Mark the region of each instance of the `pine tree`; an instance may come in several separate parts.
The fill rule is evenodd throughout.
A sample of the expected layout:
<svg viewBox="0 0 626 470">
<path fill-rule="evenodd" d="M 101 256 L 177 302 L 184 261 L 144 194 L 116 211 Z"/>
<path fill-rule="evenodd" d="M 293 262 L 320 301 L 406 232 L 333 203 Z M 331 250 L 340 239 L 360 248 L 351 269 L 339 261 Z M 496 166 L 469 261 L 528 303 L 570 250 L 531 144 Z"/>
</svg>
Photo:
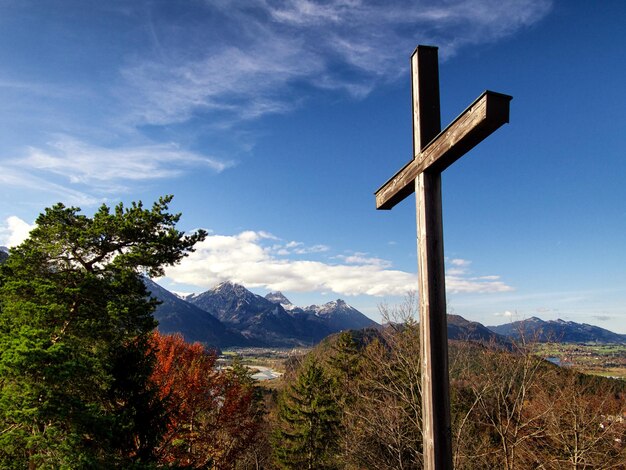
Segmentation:
<svg viewBox="0 0 626 470">
<path fill-rule="evenodd" d="M 156 324 L 152 316 L 157 301 L 150 299 L 141 275 L 162 275 L 164 265 L 175 263 L 192 250 L 194 244 L 205 237 L 204 231 L 187 237 L 174 228 L 181 215 L 167 213 L 169 197 L 161 198 L 149 211 L 137 202 L 126 208 L 120 203 L 112 212 L 105 204 L 91 217 L 80 214 L 80 209 L 57 204 L 39 216 L 36 227 L 25 242 L 11 251 L 11 255 L 0 267 L 0 468 L 107 468 L 136 465 L 148 461 L 164 427 L 163 408 L 149 382 L 154 360 L 148 341 L 150 333 Z"/>
<path fill-rule="evenodd" d="M 305 361 L 297 378 L 285 391 L 280 399 L 278 416 L 280 421 L 280 427 L 275 436 L 275 451 L 278 462 L 285 468 L 328 469 L 335 468 L 334 458 L 337 448 L 339 417 L 338 407 L 333 398 L 330 379 L 326 376 L 322 367 L 316 363 L 314 359 L 310 358 Z"/>
<path fill-rule="evenodd" d="M 361 355 L 359 351 L 357 343 L 354 339 L 351 331 L 343 331 L 337 336 L 337 340 L 332 346 L 332 350 L 327 360 L 327 370 L 333 382 L 333 389 L 338 401 L 340 402 L 342 406 L 349 403 L 354 397 L 350 390 L 354 381 L 359 376 Z"/>
<path fill-rule="evenodd" d="M 326 360 L 326 370 L 331 380 L 333 397 L 338 406 L 338 413 L 340 424 L 337 432 L 339 455 L 340 460 L 344 462 L 348 460 L 348 456 L 353 445 L 353 437 L 347 426 L 347 414 L 354 404 L 357 396 L 355 392 L 359 375 L 361 370 L 361 361 L 362 357 L 352 331 L 343 331 L 338 336 Z"/>
</svg>

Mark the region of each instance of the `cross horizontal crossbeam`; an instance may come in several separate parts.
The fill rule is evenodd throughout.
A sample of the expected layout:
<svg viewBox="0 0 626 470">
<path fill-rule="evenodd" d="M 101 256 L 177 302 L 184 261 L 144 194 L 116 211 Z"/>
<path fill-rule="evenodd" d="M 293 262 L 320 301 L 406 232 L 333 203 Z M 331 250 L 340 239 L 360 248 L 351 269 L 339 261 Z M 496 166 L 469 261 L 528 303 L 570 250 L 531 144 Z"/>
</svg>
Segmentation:
<svg viewBox="0 0 626 470">
<path fill-rule="evenodd" d="M 375 193 L 376 209 L 389 210 L 409 195 L 415 191 L 415 180 L 419 174 L 425 171 L 441 172 L 479 143 L 502 125 L 509 122 L 509 103 L 512 97 L 507 95 L 490 91 L 486 91 L 449 125 L 434 138 L 427 146 L 380 188 Z"/>
</svg>

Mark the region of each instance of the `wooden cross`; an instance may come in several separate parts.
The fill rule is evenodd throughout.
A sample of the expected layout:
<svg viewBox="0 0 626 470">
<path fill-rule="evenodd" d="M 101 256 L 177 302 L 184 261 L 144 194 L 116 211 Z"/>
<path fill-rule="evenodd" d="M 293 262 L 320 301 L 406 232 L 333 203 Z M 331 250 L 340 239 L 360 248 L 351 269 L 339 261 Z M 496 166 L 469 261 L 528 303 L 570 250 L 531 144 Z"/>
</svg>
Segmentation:
<svg viewBox="0 0 626 470">
<path fill-rule="evenodd" d="M 423 456 L 425 470 L 448 470 L 452 468 L 452 462 L 445 283 L 441 191 L 441 172 L 502 125 L 508 122 L 511 96 L 487 91 L 480 96 L 445 129 L 441 132 L 440 115 L 438 65 L 438 48 L 429 46 L 418 46 L 411 58 L 413 121 L 413 159 L 375 193 L 377 209 L 390 209 L 415 191 L 417 201 L 419 304 L 421 349 Z"/>
</svg>

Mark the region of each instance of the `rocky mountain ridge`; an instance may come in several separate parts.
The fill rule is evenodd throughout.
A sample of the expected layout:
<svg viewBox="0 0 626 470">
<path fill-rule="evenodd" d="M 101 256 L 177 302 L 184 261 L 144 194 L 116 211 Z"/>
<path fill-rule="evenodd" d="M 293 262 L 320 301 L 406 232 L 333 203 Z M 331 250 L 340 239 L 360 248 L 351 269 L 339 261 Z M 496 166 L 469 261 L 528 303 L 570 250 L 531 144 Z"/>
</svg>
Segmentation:
<svg viewBox="0 0 626 470">
<path fill-rule="evenodd" d="M 163 302 L 156 310 L 155 317 L 160 323 L 159 329 L 166 333 L 181 332 L 188 341 L 198 341 L 221 348 L 231 346 L 289 347 L 313 345 L 329 335 L 344 330 L 356 330 L 381 326 L 340 299 L 328 302 L 322 305 L 296 306 L 281 292 L 272 292 L 263 297 L 251 292 L 243 286 L 229 281 L 201 293 L 180 297 L 153 283 L 148 285 L 154 296 Z M 520 339 L 520 331 L 524 331 L 525 339 L 537 341 L 626 343 L 626 335 L 621 335 L 595 326 L 560 320 L 546 321 L 534 317 L 525 321 L 487 327 L 477 322 L 469 321 L 458 315 L 448 315 L 448 337 L 452 339 L 504 343 Z"/>
<path fill-rule="evenodd" d="M 155 317 L 160 323 L 159 329 L 166 333 L 180 331 L 185 338 L 193 336 L 195 340 L 211 345 L 216 344 L 223 348 L 232 338 L 223 338 L 224 331 L 235 332 L 242 338 L 247 346 L 280 347 L 289 347 L 315 344 L 330 334 L 347 329 L 355 329 L 378 326 L 378 324 L 340 299 L 320 306 L 315 305 L 304 308 L 296 307 L 280 292 L 271 293 L 264 297 L 254 294 L 241 285 L 230 282 L 224 282 L 202 293 L 178 297 L 159 286 L 150 289 L 154 296 L 164 302 L 156 310 Z M 209 328 L 205 315 L 219 322 L 222 328 L 207 335 L 206 342 L 196 338 Z M 188 317 L 193 327 L 187 327 L 184 319 Z"/>
<path fill-rule="evenodd" d="M 237 331 L 229 328 L 211 314 L 182 299 L 149 279 L 143 280 L 151 294 L 161 302 L 154 315 L 159 323 L 158 329 L 163 333 L 180 333 L 186 341 L 193 342 L 197 341 L 218 349 L 231 346 L 247 346 L 250 342 Z"/>
<path fill-rule="evenodd" d="M 609 330 L 596 326 L 584 323 L 579 323 L 560 319 L 545 321 L 537 317 L 531 317 L 531 318 L 506 324 L 487 327 L 492 331 L 509 337 L 518 341 L 523 338 L 527 341 L 550 342 L 577 343 L 597 342 L 598 343 L 622 343 L 626 344 L 626 335 L 615 333 Z"/>
</svg>

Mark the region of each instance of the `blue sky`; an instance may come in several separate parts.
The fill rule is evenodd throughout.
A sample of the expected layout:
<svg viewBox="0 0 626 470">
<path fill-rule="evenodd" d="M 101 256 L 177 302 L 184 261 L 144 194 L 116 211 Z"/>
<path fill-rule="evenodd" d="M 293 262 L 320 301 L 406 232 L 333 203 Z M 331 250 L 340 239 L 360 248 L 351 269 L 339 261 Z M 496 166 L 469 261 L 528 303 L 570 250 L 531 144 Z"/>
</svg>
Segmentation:
<svg viewBox="0 0 626 470">
<path fill-rule="evenodd" d="M 160 194 L 175 194 L 173 210 L 182 212 L 181 229 L 207 228 L 211 234 L 195 253 L 158 282 L 176 292 L 199 292 L 227 279 L 240 282 L 260 294 L 280 289 L 297 305 L 320 303 L 340 297 L 377 320 L 380 303 L 396 304 L 416 283 L 415 205 L 412 196 L 390 211 L 375 212 L 373 192 L 411 158 L 411 126 L 409 57 L 417 43 L 439 46 L 442 122 L 444 126 L 486 89 L 513 95 L 511 121 L 443 173 L 444 224 L 449 311 L 489 325 L 532 316 L 592 323 L 626 334 L 626 49 L 626 4 L 621 1 L 477 0 L 365 2 L 360 0 L 132 1 L 51 0 L 46 2 L 1 0 L 0 13 L 0 245 L 18 244 L 43 208 L 59 201 L 91 211 L 103 202 L 154 201 Z"/>
</svg>

